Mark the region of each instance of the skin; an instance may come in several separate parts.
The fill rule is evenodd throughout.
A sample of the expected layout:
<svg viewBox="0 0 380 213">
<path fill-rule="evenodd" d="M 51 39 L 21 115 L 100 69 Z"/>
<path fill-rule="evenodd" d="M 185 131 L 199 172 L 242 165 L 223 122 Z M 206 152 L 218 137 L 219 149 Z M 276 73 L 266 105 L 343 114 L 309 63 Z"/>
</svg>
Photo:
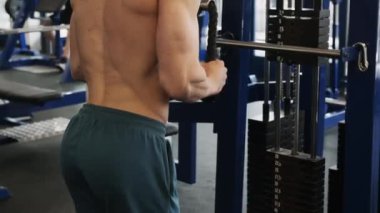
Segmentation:
<svg viewBox="0 0 380 213">
<path fill-rule="evenodd" d="M 218 60 L 205 63 L 199 63 L 199 46 L 197 12 L 200 4 L 200 0 L 96 0 L 72 0 L 73 13 L 71 21 L 70 39 L 72 74 L 75 79 L 86 81 L 88 88 L 88 103 L 132 112 L 166 123 L 168 119 L 169 98 L 187 102 L 193 102 L 208 96 L 218 94 L 225 84 L 227 70 L 222 61 Z"/>
</svg>

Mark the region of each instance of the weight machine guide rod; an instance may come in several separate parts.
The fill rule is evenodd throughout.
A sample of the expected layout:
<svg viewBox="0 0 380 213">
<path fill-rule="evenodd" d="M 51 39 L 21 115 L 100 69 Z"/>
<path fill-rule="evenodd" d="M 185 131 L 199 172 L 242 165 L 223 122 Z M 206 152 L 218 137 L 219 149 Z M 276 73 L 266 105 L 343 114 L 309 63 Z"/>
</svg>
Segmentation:
<svg viewBox="0 0 380 213">
<path fill-rule="evenodd" d="M 336 50 L 316 48 L 304 47 L 288 45 L 282 45 L 267 43 L 263 43 L 248 41 L 240 41 L 234 40 L 217 38 L 216 41 L 217 44 L 223 46 L 231 46 L 260 50 L 273 51 L 284 52 L 301 53 L 319 56 L 321 57 L 336 58 L 341 58 L 344 60 L 350 58 L 344 54 L 342 54 L 343 48 L 341 52 L 341 50 Z"/>
<path fill-rule="evenodd" d="M 61 30 L 67 30 L 71 27 L 68 25 L 54 25 L 52 26 L 35 26 L 23 28 L 19 28 L 9 29 L 0 28 L 0 35 L 8 35 L 25 33 L 40 32 L 54 31 Z"/>
</svg>

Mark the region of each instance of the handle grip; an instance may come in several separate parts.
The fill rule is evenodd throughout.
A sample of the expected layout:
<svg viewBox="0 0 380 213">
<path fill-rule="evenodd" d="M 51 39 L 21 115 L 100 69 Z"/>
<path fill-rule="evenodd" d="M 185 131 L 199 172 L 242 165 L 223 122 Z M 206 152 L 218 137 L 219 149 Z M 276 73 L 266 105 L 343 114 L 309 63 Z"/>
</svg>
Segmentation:
<svg viewBox="0 0 380 213">
<path fill-rule="evenodd" d="M 207 50 L 206 51 L 206 62 L 207 62 L 218 59 L 219 57 L 216 41 L 217 35 L 218 15 L 217 8 L 215 2 L 212 0 L 208 0 L 206 1 L 202 1 L 199 12 L 203 11 L 207 11 L 209 15 L 208 30 Z M 215 100 L 215 96 L 212 96 L 201 99 L 205 102 L 212 102 Z"/>
<path fill-rule="evenodd" d="M 207 52 L 206 61 L 211 61 L 216 59 L 219 58 L 216 42 L 217 35 L 218 15 L 217 9 L 216 5 L 214 1 L 209 1 L 208 3 L 207 10 L 209 14 L 208 37 Z"/>
</svg>

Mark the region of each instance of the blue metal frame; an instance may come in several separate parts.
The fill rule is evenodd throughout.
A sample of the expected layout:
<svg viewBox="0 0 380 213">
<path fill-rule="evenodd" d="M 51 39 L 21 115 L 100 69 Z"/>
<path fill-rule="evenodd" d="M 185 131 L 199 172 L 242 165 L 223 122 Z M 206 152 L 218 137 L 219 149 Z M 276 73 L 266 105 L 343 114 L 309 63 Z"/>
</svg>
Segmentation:
<svg viewBox="0 0 380 213">
<path fill-rule="evenodd" d="M 9 199 L 11 196 L 10 191 L 5 187 L 0 186 L 0 201 L 3 200 Z"/>
<path fill-rule="evenodd" d="M 344 110 L 341 111 L 333 112 L 326 113 L 325 118 L 325 125 L 324 123 L 325 129 L 336 127 L 337 123 L 338 123 L 345 119 L 345 116 L 346 114 Z"/>
<path fill-rule="evenodd" d="M 227 53 L 224 59 L 229 70 L 229 79 L 223 92 L 217 99 L 215 103 L 197 103 L 193 104 L 173 103 L 171 107 L 171 120 L 190 123 L 197 122 L 214 122 L 218 136 L 217 176 L 216 187 L 215 212 L 242 212 L 242 186 L 244 170 L 244 152 L 246 103 L 262 97 L 256 92 L 263 89 L 260 84 L 252 84 L 247 88 L 247 69 L 251 64 L 251 51 L 232 48 L 227 48 L 222 51 Z M 369 53 L 372 66 L 368 74 L 358 72 L 355 65 L 350 66 L 348 107 L 347 114 L 343 111 L 326 116 L 326 127 L 330 127 L 346 115 L 347 128 L 354 131 L 347 131 L 346 166 L 344 177 L 344 212 L 366 212 L 377 213 L 379 200 L 379 172 L 380 132 L 375 130 L 380 129 L 380 69 L 375 67 L 377 47 L 372 46 Z M 246 40 L 252 40 L 253 23 L 251 23 L 253 10 L 253 1 L 238 1 L 226 0 L 223 5 L 223 32 L 234 33 L 235 39 Z M 355 9 L 352 20 L 359 16 L 361 21 L 355 24 L 351 23 L 350 41 L 364 41 L 376 45 L 378 35 L 377 31 L 368 31 L 368 26 L 361 24 L 378 19 L 378 2 L 375 7 L 366 0 L 366 2 L 355 2 L 362 7 L 355 5 L 350 8 Z M 319 120 L 325 120 L 325 81 L 326 73 L 322 68 L 320 79 L 320 87 Z M 310 92 L 310 67 L 304 67 L 303 85 L 301 91 L 304 97 L 308 97 Z M 320 122 L 318 128 L 318 144 L 317 151 L 318 155 L 322 155 L 323 148 L 324 122 Z M 351 47 L 342 50 L 347 56 L 344 60 L 352 59 L 356 53 Z M 367 21 L 360 11 L 371 11 Z M 306 105 L 309 101 L 304 99 L 303 108 L 308 111 L 311 105 Z M 195 142 L 187 145 L 189 150 L 195 150 Z M 188 174 L 194 175 L 195 164 L 187 163 L 193 166 Z M 324 0 L 324 8 L 328 7 L 329 0 Z M 190 154 L 188 158 L 194 161 L 196 156 Z M 377 22 L 373 26 L 369 29 L 377 29 Z M 244 24 L 241 30 L 242 20 Z"/>
<path fill-rule="evenodd" d="M 248 88 L 248 71 L 251 67 L 252 51 L 248 50 L 230 49 L 224 60 L 229 70 L 229 78 L 223 92 L 217 101 L 218 106 L 215 126 L 218 134 L 217 161 L 217 171 L 215 205 L 215 212 L 242 212 L 243 181 L 244 173 L 245 136 L 246 124 L 246 115 Z M 222 31 L 232 33 L 237 40 L 250 41 L 253 39 L 253 0 L 224 0 L 223 5 Z"/>
<path fill-rule="evenodd" d="M 0 70 L 4 70 L 9 69 L 13 67 L 29 65 L 37 65 L 55 66 L 56 64 L 61 58 L 63 51 L 62 49 L 63 47 L 62 39 L 60 37 L 60 31 L 56 31 L 55 48 L 55 59 L 52 59 L 46 56 L 43 56 L 38 53 L 38 51 L 33 51 L 27 48 L 24 34 L 16 34 L 8 35 L 6 41 L 5 47 L 3 49 L 0 54 Z M 22 28 L 28 18 L 32 16 L 34 11 L 35 11 L 35 7 L 39 0 L 25 0 L 25 8 L 15 20 L 14 19 L 13 28 Z M 13 60 L 10 58 L 14 55 L 19 53 L 27 53 L 28 55 L 39 56 L 38 58 L 28 58 Z M 59 13 L 56 13 L 53 17 L 53 24 L 57 24 L 59 21 Z M 15 48 L 19 42 L 20 48 Z"/>
<path fill-rule="evenodd" d="M 187 183 L 192 184 L 196 183 L 196 126 L 196 122 L 180 122 L 179 125 L 178 139 L 181 143 L 178 144 L 178 153 L 180 153 L 178 156 L 178 163 L 176 164 L 177 168 L 177 178 L 180 180 L 186 181 Z"/>
<path fill-rule="evenodd" d="M 9 63 L 10 59 L 14 52 L 15 51 L 17 42 L 21 35 L 15 34 L 8 36 L 5 46 L 3 50 L 0 55 L 0 69 L 6 69 L 10 68 L 10 64 Z M 19 28 L 24 26 L 25 22 L 30 15 L 32 13 L 30 12 L 34 10 L 34 2 L 30 1 L 25 1 L 25 7 L 23 12 L 20 12 L 20 16 L 16 17 L 13 24 L 13 28 Z"/>
<path fill-rule="evenodd" d="M 191 104 L 179 102 L 170 103 L 169 121 L 179 123 L 178 142 L 179 140 L 178 149 L 178 163 L 176 164 L 177 170 L 177 179 L 183 182 L 190 184 L 194 184 L 196 181 L 196 122 L 212 123 L 214 119 L 215 107 L 215 103 L 191 103 Z"/>
<path fill-rule="evenodd" d="M 349 45 L 359 41 L 369 44 L 368 50 L 368 54 L 370 66 L 368 72 L 360 72 L 354 63 L 349 65 L 348 82 L 348 92 L 346 116 L 346 128 L 350 131 L 346 131 L 345 164 L 343 187 L 343 212 L 348 213 L 366 212 L 367 213 L 378 213 L 379 209 L 379 195 L 380 135 L 380 70 L 378 58 L 376 58 L 380 48 L 378 43 L 379 33 L 379 1 L 366 0 L 350 2 L 350 28 L 348 41 Z"/>
<path fill-rule="evenodd" d="M 61 35 L 60 30 L 56 30 L 55 33 L 54 53 L 54 54 L 57 59 L 60 59 L 62 57 L 63 53 L 63 42 L 61 38 Z M 59 25 L 60 23 L 60 14 L 61 13 L 57 12 L 53 15 L 52 20 L 53 25 Z"/>
<path fill-rule="evenodd" d="M 179 103 L 171 103 L 169 120 L 173 122 L 180 122 L 180 144 L 179 156 L 185 155 L 187 159 L 180 157 L 180 161 L 178 165 L 179 173 L 187 174 L 183 178 L 190 182 L 195 181 L 195 122 L 210 122 L 214 123 L 214 129 L 218 135 L 217 160 L 216 190 L 215 197 L 215 212 L 242 212 L 243 181 L 244 173 L 245 128 L 246 122 L 246 111 L 248 95 L 248 72 L 252 56 L 252 51 L 235 49 L 229 49 L 226 55 L 223 59 L 229 70 L 229 77 L 226 85 L 222 92 L 213 103 L 195 103 L 191 104 Z M 253 39 L 253 10 L 253 1 L 244 0 L 236 1 L 228 0 L 223 2 L 223 14 L 222 31 L 232 33 L 238 39 L 249 41 Z M 186 138 L 181 136 L 181 134 L 185 134 Z M 186 128 L 183 133 L 182 128 Z M 242 22 L 244 25 L 242 29 Z M 181 168 L 184 166 L 188 168 Z"/>
<path fill-rule="evenodd" d="M 208 27 L 209 20 L 209 16 L 208 12 L 204 11 L 203 11 L 198 15 L 199 31 L 200 45 L 199 43 L 200 50 L 199 57 L 201 61 L 205 61 L 207 56 L 207 50 L 206 52 L 207 46 Z"/>
</svg>

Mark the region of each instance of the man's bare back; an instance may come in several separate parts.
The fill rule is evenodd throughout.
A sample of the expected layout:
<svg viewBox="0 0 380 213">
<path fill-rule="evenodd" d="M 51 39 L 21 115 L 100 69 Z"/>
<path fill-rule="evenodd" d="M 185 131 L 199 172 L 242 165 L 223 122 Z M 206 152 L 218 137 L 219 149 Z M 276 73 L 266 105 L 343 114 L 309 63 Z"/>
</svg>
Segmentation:
<svg viewBox="0 0 380 213">
<path fill-rule="evenodd" d="M 144 0 L 140 1 L 132 0 L 72 0 L 73 12 L 71 27 L 71 61 L 74 78 L 86 81 L 88 86 L 88 103 L 123 110 L 146 116 L 165 123 L 168 117 L 168 105 L 169 97 L 184 101 L 195 101 L 207 96 L 219 93 L 225 83 L 226 77 L 226 70 L 222 61 L 215 61 L 204 64 L 200 64 L 198 60 L 198 28 L 196 16 L 200 2 L 199 0 Z"/>
</svg>

